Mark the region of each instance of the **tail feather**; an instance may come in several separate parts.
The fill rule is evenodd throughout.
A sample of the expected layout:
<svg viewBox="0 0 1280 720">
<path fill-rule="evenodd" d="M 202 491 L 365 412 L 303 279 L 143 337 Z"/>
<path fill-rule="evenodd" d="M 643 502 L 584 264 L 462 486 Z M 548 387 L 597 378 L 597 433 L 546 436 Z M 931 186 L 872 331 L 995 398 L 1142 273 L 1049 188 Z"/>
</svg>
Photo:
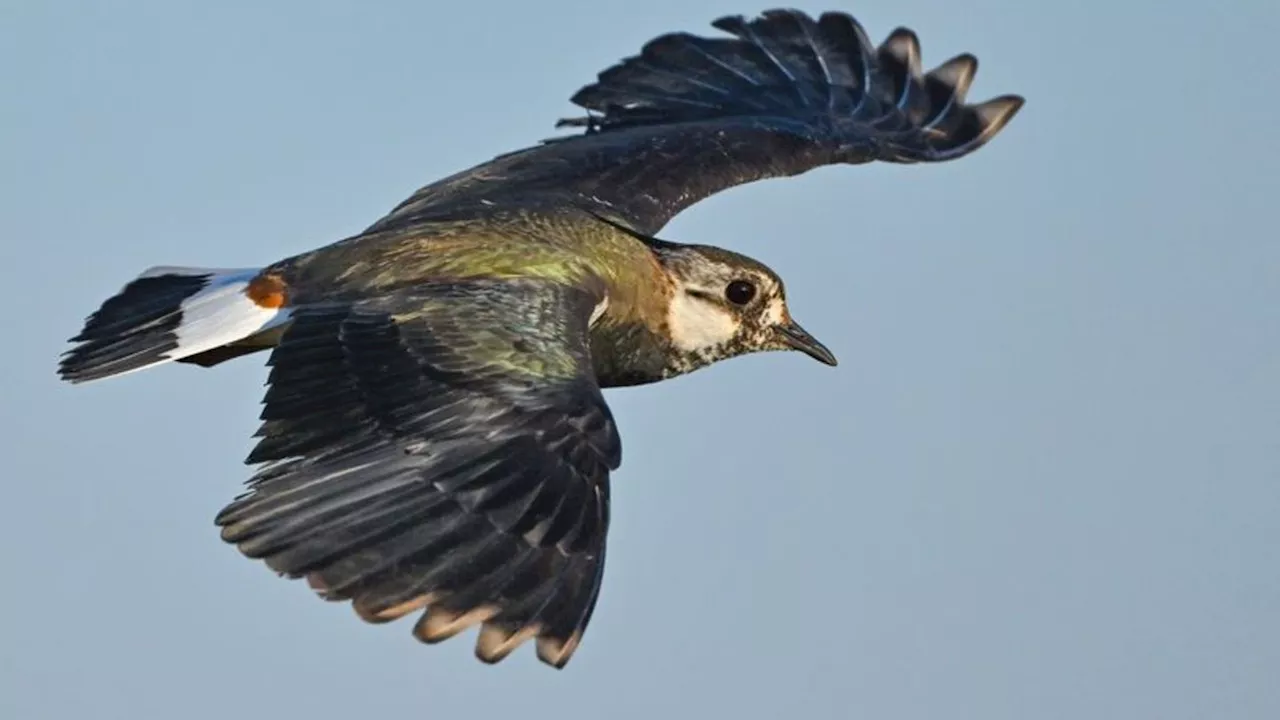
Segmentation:
<svg viewBox="0 0 1280 720">
<path fill-rule="evenodd" d="M 940 161 L 954 159 L 978 149 L 998 133 L 1024 104 L 1022 96 L 1005 95 L 972 105 L 964 100 L 979 63 L 972 54 L 961 54 L 923 74 L 919 41 L 911 29 L 897 28 L 877 47 L 857 20 L 845 13 L 826 12 L 816 20 L 796 10 L 771 10 L 751 20 L 736 16 L 719 18 L 711 25 L 733 35 L 733 39 L 700 37 L 689 33 L 668 33 L 648 42 L 638 54 L 600 73 L 597 82 L 581 89 L 571 101 L 599 115 L 560 121 L 560 125 L 578 125 L 602 131 L 645 125 L 706 120 L 735 116 L 764 116 L 810 120 L 824 116 L 837 127 L 874 127 L 882 147 L 881 159 L 898 162 Z"/>
<path fill-rule="evenodd" d="M 225 269 L 163 266 L 147 270 L 102 304 L 86 321 L 82 330 L 70 340 L 77 345 L 63 354 L 59 367 L 59 377 L 74 384 L 130 373 L 171 361 L 187 359 L 238 342 L 280 325 L 288 318 L 288 311 L 277 301 L 252 296 L 251 287 L 262 278 L 259 268 Z"/>
</svg>

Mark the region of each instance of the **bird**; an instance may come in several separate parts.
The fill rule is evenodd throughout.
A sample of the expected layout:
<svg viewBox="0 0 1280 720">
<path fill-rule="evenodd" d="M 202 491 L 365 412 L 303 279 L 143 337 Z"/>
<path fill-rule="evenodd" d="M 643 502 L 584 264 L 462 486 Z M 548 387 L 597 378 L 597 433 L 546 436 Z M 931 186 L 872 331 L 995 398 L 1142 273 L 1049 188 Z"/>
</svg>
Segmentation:
<svg viewBox="0 0 1280 720">
<path fill-rule="evenodd" d="M 213 519 L 223 541 L 287 579 L 304 580 L 321 599 L 348 604 L 369 624 L 413 617 L 412 636 L 431 645 L 475 629 L 474 655 L 495 664 L 529 641 L 543 664 L 563 669 L 578 650 L 601 595 L 610 515 L 610 480 L 622 461 L 620 433 L 603 390 L 652 384 L 743 355 L 790 350 L 835 367 L 835 354 L 790 316 L 783 279 L 764 263 L 730 250 L 658 237 L 670 220 L 686 208 L 727 188 L 833 165 L 936 163 L 961 158 L 988 144 L 1021 109 L 1024 96 L 1008 94 L 978 103 L 965 101 L 979 62 L 966 52 L 924 72 L 917 33 L 899 26 L 877 45 L 849 13 L 776 9 L 714 19 L 715 35 L 668 31 L 602 71 L 569 100 L 586 113 L 556 122 L 568 130 L 420 187 L 365 230 L 260 268 L 159 266 L 143 271 L 89 315 L 58 362 L 58 376 L 72 385 L 122 376 L 172 362 L 206 368 L 261 351 L 270 368 L 246 486 Z"/>
</svg>

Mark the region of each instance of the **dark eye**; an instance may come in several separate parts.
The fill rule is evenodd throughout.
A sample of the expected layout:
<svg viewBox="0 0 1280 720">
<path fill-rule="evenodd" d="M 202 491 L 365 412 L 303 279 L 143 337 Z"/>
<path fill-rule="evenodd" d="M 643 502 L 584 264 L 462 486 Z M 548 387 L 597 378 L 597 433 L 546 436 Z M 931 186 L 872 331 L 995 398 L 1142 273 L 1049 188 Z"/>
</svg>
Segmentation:
<svg viewBox="0 0 1280 720">
<path fill-rule="evenodd" d="M 729 283 L 725 292 L 725 297 L 732 303 L 738 305 L 744 305 L 750 302 L 754 297 L 756 293 L 756 288 L 754 284 L 748 281 L 742 280 L 736 280 Z"/>
</svg>

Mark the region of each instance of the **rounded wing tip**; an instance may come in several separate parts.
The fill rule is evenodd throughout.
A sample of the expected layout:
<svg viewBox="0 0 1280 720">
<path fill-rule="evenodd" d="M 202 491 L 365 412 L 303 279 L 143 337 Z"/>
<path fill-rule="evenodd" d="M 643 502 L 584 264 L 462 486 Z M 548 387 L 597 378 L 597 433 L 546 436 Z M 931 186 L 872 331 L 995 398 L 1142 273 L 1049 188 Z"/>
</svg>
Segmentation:
<svg viewBox="0 0 1280 720">
<path fill-rule="evenodd" d="M 973 108 L 984 129 L 981 134 L 984 142 L 1002 130 L 1022 108 L 1026 102 L 1025 97 L 1017 94 L 1006 94 L 981 103 Z"/>
</svg>

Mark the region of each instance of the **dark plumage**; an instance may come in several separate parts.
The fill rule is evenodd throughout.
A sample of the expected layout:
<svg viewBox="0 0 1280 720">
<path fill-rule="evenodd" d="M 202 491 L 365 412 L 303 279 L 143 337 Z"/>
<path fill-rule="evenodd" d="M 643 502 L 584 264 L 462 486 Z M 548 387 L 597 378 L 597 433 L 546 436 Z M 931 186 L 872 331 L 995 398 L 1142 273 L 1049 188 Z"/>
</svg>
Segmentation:
<svg viewBox="0 0 1280 720">
<path fill-rule="evenodd" d="M 571 100 L 593 114 L 559 123 L 586 128 L 587 134 L 548 141 L 541 146 L 516 151 L 422 188 L 370 229 L 385 229 L 439 212 L 450 214 L 474 203 L 537 196 L 539 202 L 579 205 L 618 218 L 641 233 L 654 234 L 685 208 L 723 189 L 763 178 L 795 175 L 828 164 L 941 162 L 958 158 L 982 147 L 1009 122 L 1025 101 L 1018 95 L 1005 95 L 975 105 L 965 101 L 979 61 L 964 53 L 923 74 L 919 42 L 914 32 L 899 27 L 877 48 L 854 17 L 838 12 L 823 13 L 816 21 L 794 10 L 771 10 L 754 19 L 724 17 L 711 24 L 736 38 L 705 38 L 686 33 L 669 33 L 647 43 L 639 54 L 601 72 L 597 82 L 580 89 Z"/>
<path fill-rule="evenodd" d="M 608 510 L 608 473 L 620 464 L 620 443 L 610 412 L 590 372 L 586 320 L 596 300 L 589 292 L 541 280 L 428 283 L 416 289 L 349 303 L 321 304 L 297 312 L 285 340 L 273 355 L 259 442 L 249 461 L 272 463 L 250 482 L 250 493 L 218 514 L 223 538 L 280 573 L 307 578 L 327 599 L 352 600 L 363 618 L 388 621 L 435 600 L 415 632 L 422 640 L 441 641 L 466 625 L 440 622 L 469 614 L 485 623 L 486 641 L 477 649 L 484 660 L 499 660 L 509 650 L 502 641 L 537 619 L 546 627 L 537 655 L 557 666 L 568 658 L 595 603 L 603 562 Z M 455 310 L 467 307 L 465 323 Z"/>
<path fill-rule="evenodd" d="M 155 362 L 165 353 L 177 349 L 176 330 L 182 319 L 170 310 L 207 287 L 210 275 L 170 275 L 144 276 L 132 281 L 88 318 L 81 332 L 70 340 L 81 344 L 67 353 L 60 363 L 60 374 L 65 379 L 76 382 L 84 382 L 116 375 L 138 364 Z"/>
<path fill-rule="evenodd" d="M 600 596 L 609 518 L 609 476 L 621 463 L 621 442 L 601 388 L 654 382 L 742 354 L 795 349 L 833 366 L 836 358 L 789 316 L 782 279 L 760 262 L 723 249 L 653 238 L 677 212 L 718 191 L 757 179 L 792 175 L 829 164 L 944 162 L 975 151 L 1001 130 L 1023 104 L 1012 94 L 974 105 L 964 101 L 978 61 L 964 54 L 922 74 L 916 36 L 900 28 L 877 47 L 849 15 L 777 10 L 755 19 L 723 18 L 713 24 L 729 35 L 710 39 L 678 32 L 656 38 L 572 97 L 589 115 L 561 122 L 584 132 L 512 152 L 422 188 L 359 235 L 249 271 L 166 267 L 143 274 L 91 316 L 58 370 L 71 383 L 109 377 L 172 361 L 208 366 L 269 348 L 271 367 L 248 491 L 216 516 L 225 540 L 287 577 L 304 578 L 326 599 L 350 601 L 362 619 L 380 623 L 417 612 L 416 637 L 433 643 L 480 624 L 475 653 L 494 663 L 532 637 L 540 659 L 561 668 L 577 649 Z"/>
</svg>

